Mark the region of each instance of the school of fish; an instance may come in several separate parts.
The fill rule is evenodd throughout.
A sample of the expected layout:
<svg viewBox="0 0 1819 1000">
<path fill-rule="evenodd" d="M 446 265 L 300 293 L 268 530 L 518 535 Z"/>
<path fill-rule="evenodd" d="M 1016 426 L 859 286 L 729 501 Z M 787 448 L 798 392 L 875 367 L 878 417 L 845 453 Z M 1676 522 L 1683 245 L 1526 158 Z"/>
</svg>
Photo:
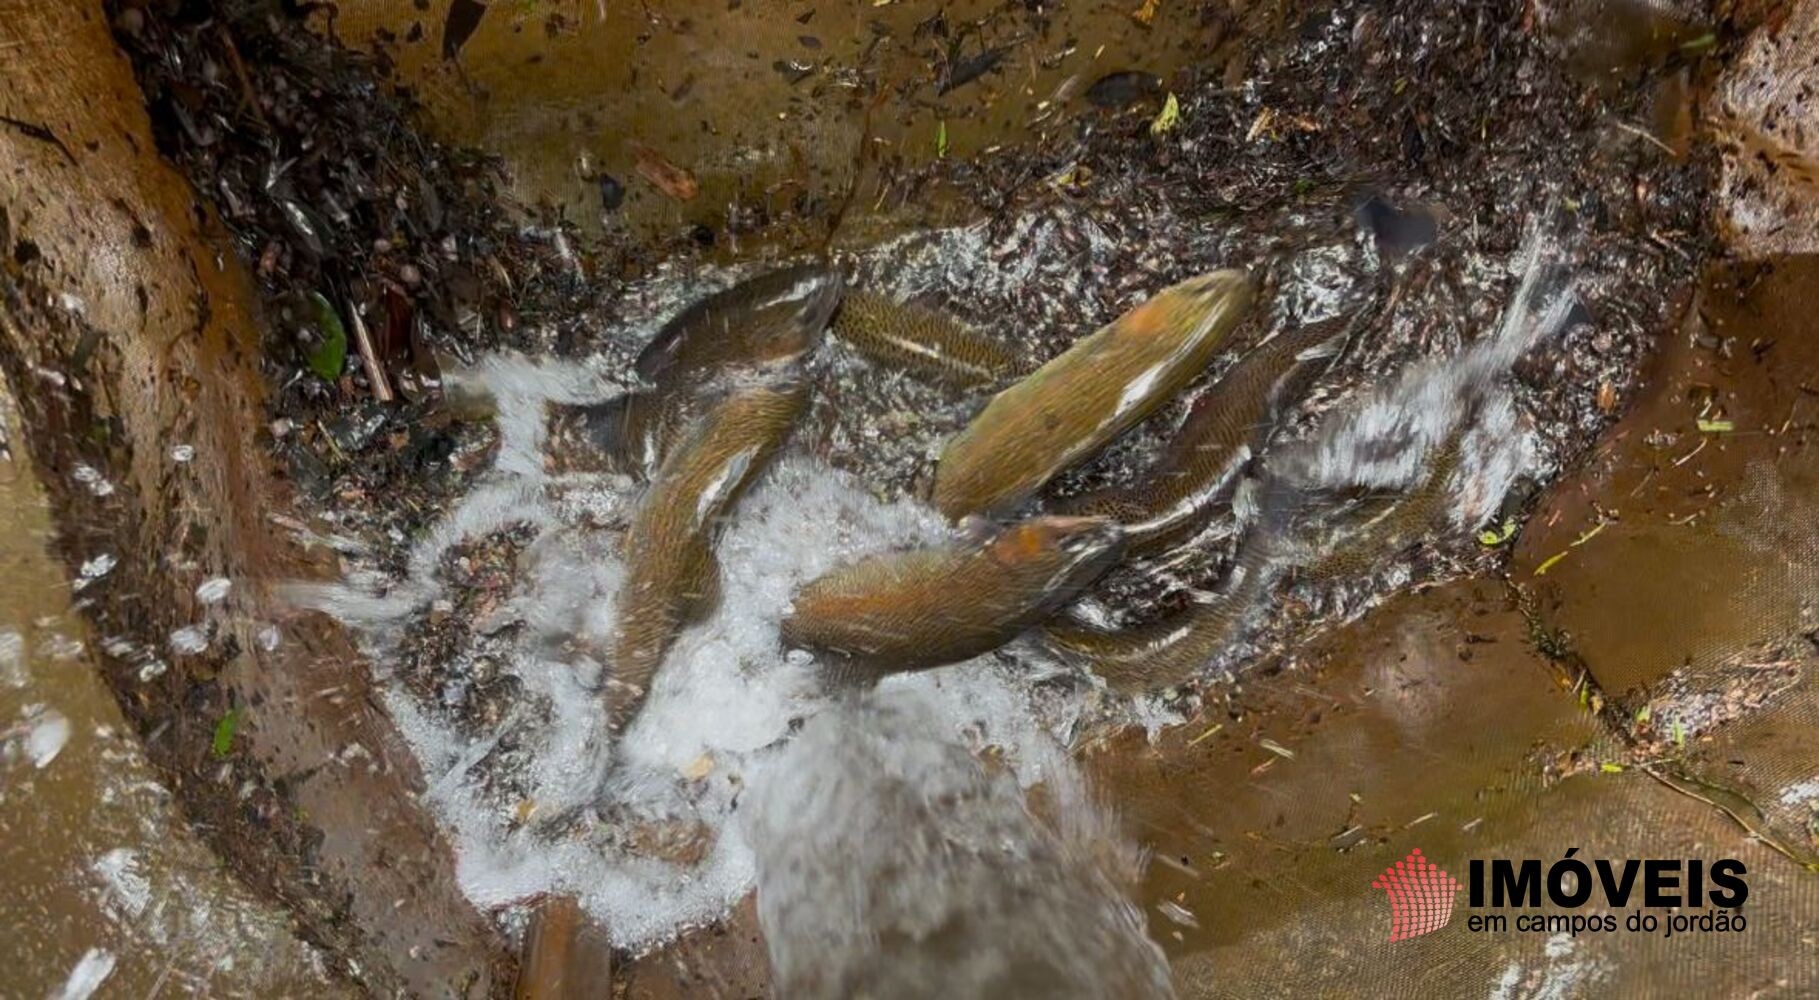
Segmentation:
<svg viewBox="0 0 1819 1000">
<path fill-rule="evenodd" d="M 1345 572 L 1404 542 L 1433 517 L 1442 467 L 1405 493 L 1353 502 L 1364 514 L 1326 523 L 1317 557 L 1290 543 L 1315 497 L 1292 478 L 1271 475 L 1262 461 L 1283 414 L 1313 387 L 1361 326 L 1356 314 L 1257 335 L 1219 378 L 1205 384 L 1151 466 L 1133 483 L 1055 498 L 1051 483 L 1157 413 L 1204 376 L 1251 314 L 1256 282 L 1240 269 L 1209 272 L 1166 287 L 1032 371 L 1009 344 L 937 310 L 846 287 L 838 269 L 808 263 L 771 271 L 701 300 L 667 323 L 636 359 L 639 386 L 601 405 L 553 407 L 548 430 L 574 467 L 617 472 L 647 483 L 623 538 L 628 576 L 618 596 L 602 709 L 614 734 L 631 724 L 678 634 L 713 609 L 718 593 L 717 537 L 744 494 L 784 446 L 815 392 L 807 362 L 827 336 L 874 364 L 963 393 L 996 392 L 938 456 L 927 501 L 955 525 L 951 541 L 931 548 L 877 553 L 831 570 L 797 589 L 779 632 L 784 647 L 812 652 L 831 681 L 864 685 L 893 672 L 924 670 L 971 659 L 1027 636 L 1121 692 L 1143 692 L 1190 682 L 1264 610 L 1273 584 L 1298 563 L 1321 575 Z M 1165 560 L 1220 519 L 1236 525 L 1241 537 L 1218 587 L 1180 610 L 1127 628 L 1092 626 L 1063 613 L 1115 567 L 1137 560 Z M 1247 487 L 1251 514 L 1237 517 L 1234 496 Z"/>
</svg>

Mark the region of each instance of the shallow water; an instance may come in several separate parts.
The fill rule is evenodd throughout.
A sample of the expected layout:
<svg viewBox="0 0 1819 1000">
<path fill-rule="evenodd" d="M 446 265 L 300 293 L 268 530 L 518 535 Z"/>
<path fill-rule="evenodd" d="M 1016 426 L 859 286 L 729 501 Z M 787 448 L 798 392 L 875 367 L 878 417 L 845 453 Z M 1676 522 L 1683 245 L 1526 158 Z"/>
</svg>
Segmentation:
<svg viewBox="0 0 1819 1000">
<path fill-rule="evenodd" d="M 617 330 L 603 353 L 582 363 L 497 356 L 457 378 L 495 399 L 490 466 L 389 573 L 377 551 L 344 559 L 344 583 L 296 585 L 292 598 L 356 628 L 388 675 L 385 701 L 423 763 L 430 803 L 454 838 L 461 884 L 475 903 L 517 921 L 520 908 L 545 892 L 572 892 L 623 948 L 640 951 L 723 915 L 759 881 L 753 845 L 734 817 L 742 797 L 784 778 L 772 759 L 792 754 L 796 728 L 838 703 L 811 654 L 780 647 L 776 634 L 794 588 L 853 557 L 945 540 L 954 531 L 917 497 L 913 486 L 951 424 L 962 423 L 976 400 L 942 398 L 901 434 L 878 435 L 876 392 L 928 393 L 826 347 L 819 367 L 847 405 L 814 421 L 738 509 L 718 546 L 722 594 L 718 610 L 677 642 L 626 740 L 609 748 L 596 692 L 607 666 L 592 650 L 608 647 L 622 571 L 619 536 L 640 491 L 624 478 L 548 471 L 544 406 L 609 398 L 622 352 L 703 287 L 699 281 L 657 281 L 637 297 L 650 308 L 640 327 Z M 1569 297 L 1555 272 L 1555 244 L 1538 237 L 1529 253 L 1511 258 L 1513 298 L 1504 320 L 1459 358 L 1441 359 L 1376 393 L 1334 407 L 1300 451 L 1323 457 L 1299 472 L 1307 489 L 1402 488 L 1417 480 L 1439 438 L 1513 414 L 1478 399 L 1528 346 L 1558 332 Z M 1179 719 L 1194 703 L 1108 697 L 1093 677 L 1023 642 L 955 667 L 890 678 L 880 695 L 921 699 L 936 738 L 998 761 L 1022 787 L 1054 790 L 1074 783 L 1071 749 L 1090 734 L 1134 723 L 1150 731 Z M 1010 293 L 1000 273 L 976 266 L 993 251 L 975 229 L 923 233 L 910 252 L 895 244 L 855 263 L 859 271 L 896 259 L 894 291 L 949 284 L 972 296 Z M 1444 487 L 1474 525 L 1496 508 L 1516 474 L 1531 472 L 1533 455 L 1505 425 L 1483 424 L 1472 457 Z M 1362 458 L 1379 452 L 1402 456 L 1398 479 Z M 1026 264 L 1039 270 L 1051 254 L 1026 241 Z M 1046 291 L 1058 312 L 1068 286 Z"/>
<path fill-rule="evenodd" d="M 728 821 L 752 772 L 800 722 L 829 704 L 807 655 L 778 648 L 776 629 L 793 589 L 844 559 L 895 546 L 935 542 L 947 530 L 918 503 L 878 501 L 845 476 L 804 455 L 787 456 L 745 502 L 719 546 L 723 594 L 719 611 L 681 637 L 623 744 L 608 750 L 596 689 L 603 664 L 562 650 L 612 634 L 614 598 L 622 576 L 616 526 L 636 494 L 625 482 L 593 476 L 544 476 L 535 434 L 517 440 L 510 428 L 535 427 L 544 403 L 576 369 L 501 358 L 484 365 L 474 377 L 501 390 L 499 424 L 507 430 L 493 470 L 422 544 L 411 566 L 436 568 L 456 546 L 513 530 L 528 531 L 493 635 L 467 635 L 457 655 L 421 664 L 432 678 L 427 688 L 395 675 L 386 700 L 430 775 L 430 801 L 454 832 L 462 883 L 483 908 L 514 904 L 551 889 L 574 891 L 624 948 L 641 948 L 665 939 L 679 928 L 715 919 L 749 890 L 753 876 L 749 845 Z M 1030 784 L 1066 759 L 1060 745 L 1075 712 L 1060 706 L 1043 722 L 1027 687 L 989 657 L 951 671 L 901 678 L 889 686 L 919 690 L 941 707 L 946 729 L 975 749 L 996 748 Z M 391 580 L 354 572 L 348 585 L 294 587 L 294 599 L 362 628 L 380 658 L 414 664 L 423 654 L 411 646 L 446 598 L 434 570 Z M 514 695 L 491 723 L 473 677 L 484 669 L 515 677 Z M 612 820 L 554 834 L 540 823 L 581 806 L 597 806 Z M 651 856 L 649 839 L 675 836 L 699 862 L 679 865 Z M 548 395 L 512 390 L 540 385 Z"/>
<path fill-rule="evenodd" d="M 58 997 L 294 994 L 339 995 L 316 951 L 293 936 L 290 917 L 272 901 L 260 899 L 192 834 L 93 664 L 101 643 L 79 615 L 83 587 L 111 572 L 116 553 L 98 553 L 70 580 L 51 553 L 51 511 L 23 454 L 12 450 L 0 459 L 0 869 L 6 873 L 0 903 L 7 994 Z M 0 393 L 1 440 L 18 441 L 11 399 Z"/>
<path fill-rule="evenodd" d="M 483 16 L 455 59 L 444 59 L 443 38 L 449 0 L 417 5 L 363 1 L 340 4 L 333 30 L 346 43 L 391 53 L 397 77 L 422 97 L 434 129 L 454 141 L 495 151 L 512 163 L 517 192 L 528 204 L 550 199 L 591 232 L 627 225 L 648 234 L 679 234 L 692 225 L 741 228 L 801 211 L 801 201 L 838 202 L 856 184 L 862 209 L 886 201 L 890 176 L 902 167 L 1028 141 L 1081 111 L 1090 85 L 1109 74 L 1134 70 L 1165 78 L 1181 65 L 1211 56 L 1229 33 L 1187 4 L 1159 3 L 1149 25 L 1140 24 L 1123 4 L 1068 4 L 1034 15 L 988 0 L 933 5 L 920 3 L 607 3 L 501 4 Z M 700 193 L 684 202 L 667 196 L 638 174 L 640 144 L 695 176 Z M 988 50 L 1002 53 L 989 73 L 941 93 L 941 79 Z M 599 177 L 605 173 L 624 187 L 624 206 L 603 213 Z M 1152 115 L 1160 105 L 1160 92 L 1143 102 Z"/>
<path fill-rule="evenodd" d="M 865 760 L 886 771 L 924 751 L 986 802 L 977 828 L 1063 862 L 1019 869 L 1053 877 L 1081 921 L 1119 912 L 1120 879 L 1095 880 L 1091 845 L 1120 850 L 1116 822 L 1081 806 L 1084 830 L 1055 830 L 1044 801 L 1075 785 L 1074 758 L 1135 722 L 1095 766 L 1144 845 L 1162 851 L 1139 896 L 1151 935 L 1172 949 L 1187 993 L 1271 992 L 1288 983 L 1407 985 L 1405 969 L 1381 964 L 1353 871 L 1416 836 L 1460 855 L 1488 842 L 1548 855 L 1558 828 L 1689 852 L 1745 839 L 1717 813 L 1695 808 L 1645 779 L 1577 772 L 1550 798 L 1537 790 L 1612 749 L 1610 719 L 1592 719 L 1526 650 L 1532 624 L 1477 593 L 1468 607 L 1367 610 L 1391 588 L 1490 560 L 1470 539 L 1525 474 L 1546 479 L 1572 460 L 1601 377 L 1614 377 L 1653 328 L 1655 288 L 1638 297 L 1627 247 L 1605 244 L 1581 263 L 1600 332 L 1621 346 L 1585 367 L 1588 330 L 1556 355 L 1554 420 L 1535 421 L 1537 391 L 1474 387 L 1448 374 L 1494 327 L 1522 268 L 1478 240 L 1476 221 L 1436 253 L 1454 269 L 1415 291 L 1344 384 L 1327 386 L 1294 415 L 1289 431 L 1326 456 L 1303 471 L 1349 485 L 1404 485 L 1467 413 L 1475 422 L 1436 537 L 1334 587 L 1297 580 L 1261 646 L 1299 652 L 1307 633 L 1367 614 L 1336 643 L 1326 675 L 1291 659 L 1194 699 L 1108 700 L 1081 671 L 1020 646 L 945 672 L 892 682 L 870 708 L 854 709 L 823 692 L 806 657 L 775 647 L 775 625 L 791 587 L 843 557 L 940 538 L 947 530 L 915 500 L 935 448 L 979 402 L 937 392 L 829 346 L 816 361 L 823 401 L 792 453 L 745 504 L 721 546 L 727 601 L 679 644 L 622 756 L 602 746 L 593 697 L 601 664 L 572 641 L 607 634 L 619 572 L 615 535 L 636 492 L 620 481 L 546 475 L 536 437 L 543 399 L 594 400 L 616 391 L 625 355 L 668 310 L 731 275 L 679 263 L 624 297 L 625 315 L 581 363 L 492 359 L 475 375 L 503 400 L 490 467 L 406 558 L 383 536 L 355 538 L 359 512 L 318 511 L 344 543 L 344 585 L 297 594 L 360 630 L 428 780 L 427 799 L 457 840 L 463 889 L 510 929 L 536 892 L 573 888 L 638 949 L 726 913 L 753 883 L 775 898 L 808 885 L 766 877 L 792 849 L 790 796 Z M 803 23 L 705 4 L 699 25 L 652 6 L 528 5 L 496 5 L 460 65 L 436 61 L 438 2 L 397 15 L 433 29 L 404 48 L 403 77 L 423 84 L 442 127 L 500 150 L 517 166 L 521 195 L 556 198 L 587 221 L 602 163 L 634 190 L 623 221 L 664 233 L 698 221 L 729 228 L 740 205 L 774 207 L 843 188 L 863 113 L 839 96 L 847 49 L 797 86 L 716 65 L 689 83 L 693 55 L 751 36 L 769 53 L 860 32 L 832 8 Z M 918 233 L 845 260 L 869 286 L 946 305 L 1041 357 L 1184 270 L 1241 262 L 1278 280 L 1263 328 L 1333 316 L 1369 300 L 1372 280 L 1409 274 L 1317 209 L 1263 205 L 1250 228 L 1209 221 L 1168 190 L 1092 206 L 1064 202 L 971 228 Z M 1681 525 L 1641 525 L 1625 559 L 1572 545 L 1587 512 L 1569 501 L 1522 539 L 1521 572 L 1573 546 L 1544 617 L 1580 632 L 1593 672 L 1665 666 L 1741 604 L 1772 597 L 1776 636 L 1810 615 L 1810 601 L 1749 567 L 1804 548 L 1797 532 L 1762 529 L 1790 501 L 1776 479 L 1715 510 L 1718 561 L 1694 567 L 1673 550 Z M 1451 987 L 1517 995 L 1608 986 L 1621 968 L 1672 965 L 1669 958 L 1536 939 L 1421 971 Z M 1074 71 L 1085 50 L 1029 69 L 1030 92 L 978 105 L 901 100 L 874 133 L 911 162 L 933 157 L 936 126 L 960 156 L 1038 109 L 1041 88 Z M 1810 816 L 1812 776 L 1797 752 L 1801 712 L 1775 711 L 1789 731 L 1726 733 L 1696 764 L 1731 779 L 1730 742 L 1782 748 L 1741 774 L 1797 836 Z M 1796 955 L 1812 901 L 1754 841 L 1739 846 L 1767 869 L 1766 949 Z M 624 135 L 637 132 L 701 175 L 704 195 L 684 205 L 663 198 L 630 172 Z M 75 715 L 19 714 L 9 753 L 52 772 L 82 743 Z M 838 724 L 908 705 L 928 741 L 828 762 L 852 736 Z M 924 902 L 983 917 L 1009 896 L 920 861 Z M 1106 58 L 1148 52 L 1126 9 L 1105 5 L 1080 16 L 1117 36 Z M 1139 433 L 1063 489 L 1138 470 L 1149 440 Z M 802 150 L 736 132 L 773 112 L 808 120 Z M 563 86 L 597 87 L 602 72 L 626 90 L 607 125 Z M 878 858 L 821 823 L 849 878 Z M 79 968 L 92 983 L 107 959 L 61 952 L 49 991 Z M 915 803 L 923 789 L 862 787 L 849 802 Z M 1625 605 L 1598 596 L 1600 586 L 1629 593 L 1636 565 L 1649 574 L 1650 598 Z M 1677 628 L 1637 630 L 1632 622 L 1677 597 Z M 872 954 L 868 940 L 823 952 L 796 950 L 830 966 Z M 780 955 L 803 943 L 774 911 L 761 915 Z M 1193 8 L 1164 2 L 1156 30 L 1205 41 L 1175 19 Z M 831 907 L 820 916 L 887 927 L 892 913 Z M 740 109 L 746 122 L 692 120 L 696 102 Z M 1488 641 L 1505 644 L 1475 671 L 1452 662 Z M 1173 598 L 1207 581 L 1186 572 L 1160 587 Z M 767 825 L 736 822 L 742 809 L 769 801 Z M 107 983 L 136 982 L 131 960 L 118 958 Z M 1009 70 L 959 92 L 969 99 L 1012 78 Z M 139 860 L 101 853 L 112 880 Z M 362 7 L 349 3 L 341 28 L 359 38 Z M 909 5 L 884 5 L 880 16 L 902 28 Z M 1735 659 L 1729 639 L 1699 655 Z M 109 572 L 93 558 L 76 575 Z M 1689 497 L 1706 484 L 1675 479 Z"/>
</svg>

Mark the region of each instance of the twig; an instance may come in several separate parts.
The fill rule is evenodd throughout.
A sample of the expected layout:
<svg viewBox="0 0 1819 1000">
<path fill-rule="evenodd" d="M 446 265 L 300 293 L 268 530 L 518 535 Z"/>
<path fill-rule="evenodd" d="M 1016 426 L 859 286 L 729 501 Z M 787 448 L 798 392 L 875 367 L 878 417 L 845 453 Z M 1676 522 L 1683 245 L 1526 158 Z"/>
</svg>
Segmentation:
<svg viewBox="0 0 1819 1000">
<path fill-rule="evenodd" d="M 78 161 L 64 142 L 50 129 L 44 125 L 23 120 L 0 114 L 0 123 L 9 125 L 28 137 L 54 145 L 71 165 L 76 165 Z"/>
<path fill-rule="evenodd" d="M 1809 871 L 1819 870 L 1819 865 L 1805 861 L 1765 833 L 1755 828 L 1736 811 L 1725 805 L 1671 781 L 1650 766 L 1643 765 L 1639 768 L 1656 780 L 1672 790 L 1716 809 L 1722 812 L 1755 839 Z"/>
<path fill-rule="evenodd" d="M 1648 131 L 1623 121 L 1619 120 L 1614 123 L 1622 130 L 1630 133 L 1648 141 L 1667 153 L 1671 157 L 1679 156 L 1674 149 Z"/>
<path fill-rule="evenodd" d="M 246 68 L 231 34 L 225 24 L 217 25 L 219 36 L 226 49 L 230 64 L 239 82 L 243 98 L 266 131 L 273 132 L 270 122 L 266 119 Z"/>
<path fill-rule="evenodd" d="M 353 323 L 356 345 L 361 356 L 376 399 L 381 403 L 390 403 L 394 396 L 383 369 L 376 354 L 362 316 L 355 303 L 350 300 L 348 304 L 348 311 Z"/>
</svg>

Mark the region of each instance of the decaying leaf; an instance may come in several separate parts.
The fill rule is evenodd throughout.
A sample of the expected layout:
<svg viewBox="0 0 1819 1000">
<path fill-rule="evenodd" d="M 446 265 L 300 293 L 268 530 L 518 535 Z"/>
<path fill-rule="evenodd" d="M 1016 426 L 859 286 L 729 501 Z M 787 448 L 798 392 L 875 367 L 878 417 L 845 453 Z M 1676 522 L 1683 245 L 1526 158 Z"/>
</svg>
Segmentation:
<svg viewBox="0 0 1819 1000">
<path fill-rule="evenodd" d="M 678 201 L 689 201 L 698 194 L 699 186 L 695 177 L 689 172 L 666 159 L 652 147 L 640 143 L 633 146 L 636 171 L 645 179 L 661 190 L 666 195 Z"/>
<path fill-rule="evenodd" d="M 1499 527 L 1482 529 L 1477 535 L 1477 540 L 1486 547 L 1495 547 L 1503 544 L 1513 537 L 1517 529 L 1517 522 L 1513 519 L 1506 519 Z"/>
<path fill-rule="evenodd" d="M 1180 123 L 1180 112 L 1178 100 L 1174 92 L 1169 92 L 1166 97 L 1163 107 L 1151 124 L 1150 130 L 1152 135 L 1160 136 L 1172 130 Z"/>
<path fill-rule="evenodd" d="M 338 315 L 331 302 L 319 293 L 312 292 L 309 297 L 315 313 L 313 319 L 322 340 L 309 354 L 307 359 L 312 372 L 326 381 L 332 381 L 339 376 L 345 364 L 347 352 L 347 335 Z"/>
</svg>

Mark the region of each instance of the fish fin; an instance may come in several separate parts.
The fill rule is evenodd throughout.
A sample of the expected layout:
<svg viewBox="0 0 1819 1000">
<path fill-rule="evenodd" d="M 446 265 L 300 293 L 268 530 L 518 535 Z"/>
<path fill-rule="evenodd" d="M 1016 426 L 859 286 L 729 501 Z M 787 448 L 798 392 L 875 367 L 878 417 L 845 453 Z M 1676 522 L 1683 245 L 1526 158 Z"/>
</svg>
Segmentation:
<svg viewBox="0 0 1819 1000">
<path fill-rule="evenodd" d="M 956 536 L 964 542 L 975 545 L 985 545 L 999 534 L 999 525 L 991 519 L 978 514 L 969 514 L 962 518 L 956 526 Z"/>
<path fill-rule="evenodd" d="M 1325 339 L 1301 351 L 1295 355 L 1295 362 L 1299 364 L 1319 360 L 1328 360 L 1338 355 L 1346 338 L 1344 332 Z"/>
<path fill-rule="evenodd" d="M 641 393 L 634 391 L 621 394 L 599 403 L 576 406 L 558 404 L 549 408 L 547 449 L 556 471 L 599 471 L 638 476 L 645 472 L 637 461 L 628 430 Z"/>
<path fill-rule="evenodd" d="M 871 689 L 888 673 L 866 665 L 854 657 L 841 653 L 825 653 L 818 666 L 827 691 L 837 696 L 847 697 L 861 694 Z"/>
<path fill-rule="evenodd" d="M 1267 402 L 1268 419 L 1265 426 L 1273 428 L 1287 409 L 1305 397 L 1316 381 L 1328 371 L 1349 343 L 1352 331 L 1348 329 L 1331 335 L 1296 353 L 1293 362 L 1271 387 Z"/>
</svg>

